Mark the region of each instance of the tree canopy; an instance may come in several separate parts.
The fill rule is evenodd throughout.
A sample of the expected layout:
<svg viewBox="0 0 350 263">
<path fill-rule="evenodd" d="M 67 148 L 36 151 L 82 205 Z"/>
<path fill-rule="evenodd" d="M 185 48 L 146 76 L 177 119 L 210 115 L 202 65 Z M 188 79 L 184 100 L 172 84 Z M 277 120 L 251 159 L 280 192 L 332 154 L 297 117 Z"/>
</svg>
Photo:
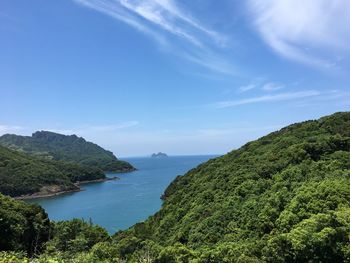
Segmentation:
<svg viewBox="0 0 350 263">
<path fill-rule="evenodd" d="M 93 143 L 87 141 L 83 138 L 73 135 L 68 136 L 48 131 L 39 131 L 30 136 L 22 136 L 10 134 L 6 134 L 0 137 L 0 145 L 16 150 L 21 151 L 34 156 L 52 160 L 63 161 L 98 168 L 104 171 L 111 171 L 115 172 L 126 171 L 130 171 L 134 169 L 129 163 L 117 159 L 112 152 L 108 151 Z"/>
<path fill-rule="evenodd" d="M 95 168 L 65 162 L 41 159 L 16 151 L 0 146 L 0 193 L 12 196 L 16 196 L 35 193 L 40 191 L 44 187 L 53 186 L 57 187 L 60 191 L 79 189 L 74 183 L 80 181 L 92 180 L 105 178 L 105 175 L 102 170 Z"/>
</svg>

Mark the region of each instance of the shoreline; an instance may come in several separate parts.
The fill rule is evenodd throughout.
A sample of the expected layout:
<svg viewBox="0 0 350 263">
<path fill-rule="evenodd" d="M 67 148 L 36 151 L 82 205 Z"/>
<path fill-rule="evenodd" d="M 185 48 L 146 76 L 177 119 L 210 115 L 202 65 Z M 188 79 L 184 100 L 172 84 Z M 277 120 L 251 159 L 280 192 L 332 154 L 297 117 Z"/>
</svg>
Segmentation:
<svg viewBox="0 0 350 263">
<path fill-rule="evenodd" d="M 12 198 L 16 200 L 30 200 L 35 199 L 46 198 L 53 197 L 70 193 L 79 192 L 83 190 L 84 189 L 78 188 L 76 189 L 67 190 L 55 192 L 47 194 L 41 194 L 38 192 L 30 195 L 26 195 L 13 197 Z"/>
<path fill-rule="evenodd" d="M 138 170 L 138 169 L 134 167 L 131 169 L 118 170 L 112 171 L 114 170 L 110 171 L 104 171 L 105 174 L 109 173 L 110 174 L 115 174 L 126 173 L 130 173 Z"/>
<path fill-rule="evenodd" d="M 16 200 L 29 200 L 54 197 L 61 195 L 78 192 L 83 191 L 85 190 L 79 186 L 81 185 L 94 183 L 107 182 L 105 181 L 119 180 L 119 177 L 115 176 L 113 177 L 109 177 L 98 179 L 93 180 L 81 181 L 73 184 L 77 187 L 76 189 L 72 189 L 60 191 L 49 193 L 39 193 L 41 192 L 34 193 L 30 195 L 25 195 L 13 197 L 12 198 Z"/>
<path fill-rule="evenodd" d="M 107 177 L 99 179 L 90 180 L 82 181 L 78 181 L 78 182 L 74 184 L 78 186 L 80 185 L 94 183 L 104 182 L 106 181 L 119 180 L 120 178 L 116 176 L 112 176 L 114 177 Z"/>
</svg>

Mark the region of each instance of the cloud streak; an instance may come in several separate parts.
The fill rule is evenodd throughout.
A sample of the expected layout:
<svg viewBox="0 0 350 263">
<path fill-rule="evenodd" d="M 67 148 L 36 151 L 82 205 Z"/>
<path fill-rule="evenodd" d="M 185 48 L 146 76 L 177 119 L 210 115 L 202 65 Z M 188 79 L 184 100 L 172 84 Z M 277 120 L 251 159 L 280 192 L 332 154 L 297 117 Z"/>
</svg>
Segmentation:
<svg viewBox="0 0 350 263">
<path fill-rule="evenodd" d="M 261 87 L 262 90 L 267 92 L 276 91 L 282 89 L 283 89 L 286 87 L 282 84 L 271 82 L 269 82 L 265 84 Z"/>
<path fill-rule="evenodd" d="M 223 74 L 234 75 L 236 73 L 232 65 L 218 54 L 215 50 L 223 48 L 227 42 L 227 37 L 207 27 L 183 9 L 173 0 L 72 0 L 79 4 L 112 17 L 124 23 L 153 38 L 158 43 L 167 50 L 179 56 L 208 70 Z M 180 44 L 174 44 L 170 37 L 176 37 L 180 42 Z"/>
<path fill-rule="evenodd" d="M 187 12 L 180 8 L 178 4 L 173 0 L 72 0 L 81 5 L 87 7 L 107 15 L 126 24 L 151 37 L 166 50 L 171 52 L 187 60 L 188 61 L 206 69 L 217 73 L 229 75 L 235 75 L 236 73 L 233 66 L 215 51 L 225 46 L 228 39 L 219 33 L 205 26 Z M 174 45 L 172 38 L 174 37 L 183 44 Z"/>
<path fill-rule="evenodd" d="M 255 84 L 249 84 L 247 85 L 246 85 L 239 87 L 238 91 L 241 93 L 249 91 L 254 89 L 258 86 Z"/>
<path fill-rule="evenodd" d="M 322 94 L 318 91 L 314 90 L 306 90 L 308 91 L 290 92 L 282 93 L 271 95 L 265 95 L 257 97 L 248 98 L 237 100 L 222 101 L 214 104 L 215 108 L 226 108 L 250 104 L 258 103 L 271 102 L 285 101 L 297 99 L 320 96 Z"/>
</svg>

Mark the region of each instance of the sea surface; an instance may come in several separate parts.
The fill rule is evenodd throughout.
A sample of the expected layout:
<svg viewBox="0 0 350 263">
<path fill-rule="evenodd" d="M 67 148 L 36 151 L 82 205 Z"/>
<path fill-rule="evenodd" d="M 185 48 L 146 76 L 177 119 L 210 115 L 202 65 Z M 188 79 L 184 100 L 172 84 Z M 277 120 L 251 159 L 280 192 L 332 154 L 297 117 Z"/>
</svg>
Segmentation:
<svg viewBox="0 0 350 263">
<path fill-rule="evenodd" d="M 29 200 L 26 202 L 39 204 L 45 209 L 52 220 L 68 220 L 74 218 L 82 218 L 86 220 L 92 220 L 93 224 L 98 224 L 107 229 L 110 234 L 114 233 L 119 230 L 124 230 L 136 223 L 143 221 L 160 209 L 162 202 L 160 198 L 166 188 L 177 175 L 182 175 L 191 169 L 216 156 L 173 156 L 175 157 L 159 158 L 144 157 L 142 158 L 123 158 L 139 170 L 129 173 L 107 174 L 108 177 L 118 176 L 121 180 L 116 180 L 82 185 L 84 191 L 48 198 Z"/>
</svg>

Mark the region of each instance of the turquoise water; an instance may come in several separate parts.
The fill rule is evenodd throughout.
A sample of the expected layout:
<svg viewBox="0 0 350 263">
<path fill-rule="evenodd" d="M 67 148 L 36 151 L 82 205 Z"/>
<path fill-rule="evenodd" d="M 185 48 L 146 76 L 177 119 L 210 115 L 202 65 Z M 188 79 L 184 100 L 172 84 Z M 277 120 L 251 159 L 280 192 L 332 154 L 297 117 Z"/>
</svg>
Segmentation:
<svg viewBox="0 0 350 263">
<path fill-rule="evenodd" d="M 160 197 L 171 181 L 178 175 L 182 175 L 199 164 L 215 156 L 175 156 L 177 157 L 159 158 L 133 158 L 125 159 L 139 170 L 130 173 L 114 174 L 108 174 L 108 176 L 119 176 L 120 180 L 83 185 L 84 191 L 73 193 L 51 198 L 39 199 L 28 201 L 28 202 L 40 204 L 45 209 L 52 220 L 68 220 L 74 218 L 83 218 L 87 220 L 91 219 L 93 223 L 101 225 L 111 233 L 127 228 L 138 222 L 143 221 L 156 212 L 161 207 L 161 203 Z"/>
</svg>

